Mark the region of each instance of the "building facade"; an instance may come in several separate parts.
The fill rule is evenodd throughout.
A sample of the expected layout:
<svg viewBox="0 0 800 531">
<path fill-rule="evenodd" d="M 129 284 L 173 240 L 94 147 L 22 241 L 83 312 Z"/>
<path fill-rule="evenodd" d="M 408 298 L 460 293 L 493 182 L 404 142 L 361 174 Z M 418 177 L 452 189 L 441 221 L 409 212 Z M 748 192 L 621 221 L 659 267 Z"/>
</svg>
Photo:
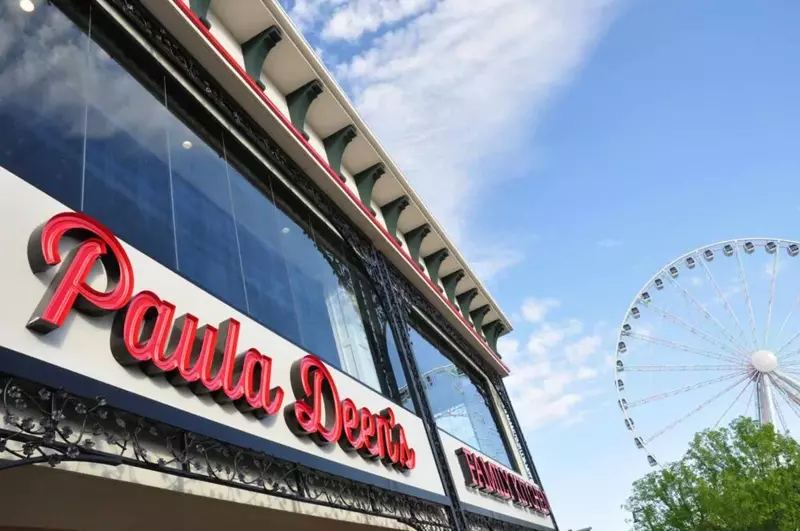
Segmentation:
<svg viewBox="0 0 800 531">
<path fill-rule="evenodd" d="M 250 523 L 284 529 L 550 530 L 557 526 L 502 380 L 509 372 L 496 350 L 497 338 L 512 326 L 276 1 L 259 0 L 0 0 L 0 245 L 0 290 L 5 298 L 0 310 L 0 529 L 207 529 Z"/>
</svg>

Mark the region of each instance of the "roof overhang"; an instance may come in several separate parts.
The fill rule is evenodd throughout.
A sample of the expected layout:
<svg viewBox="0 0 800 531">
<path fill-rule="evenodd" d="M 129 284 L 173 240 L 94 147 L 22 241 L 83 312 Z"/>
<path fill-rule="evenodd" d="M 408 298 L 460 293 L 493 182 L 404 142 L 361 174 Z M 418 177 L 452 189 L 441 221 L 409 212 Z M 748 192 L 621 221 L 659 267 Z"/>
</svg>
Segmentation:
<svg viewBox="0 0 800 531">
<path fill-rule="evenodd" d="M 230 52 L 206 27 L 183 0 L 143 0 L 144 4 L 231 96 L 337 205 L 373 243 L 500 375 L 509 375 L 509 369 L 489 346 L 485 338 L 472 326 L 459 309 L 419 267 L 406 248 L 393 237 L 353 190 L 342 181 L 331 167 L 324 153 L 320 153 L 293 125 L 289 119 L 245 71 Z M 350 101 L 285 12 L 277 3 L 258 0 L 242 0 L 235 3 L 237 9 L 229 9 L 233 3 L 212 1 L 212 8 L 219 4 L 228 30 L 240 42 L 272 25 L 278 25 L 291 48 L 284 47 L 286 75 L 299 84 L 310 79 L 319 79 L 333 99 L 326 104 L 331 111 L 345 114 L 334 121 L 350 121 L 356 128 L 360 137 L 386 167 L 400 190 L 399 195 L 407 194 L 424 223 L 428 223 L 451 255 L 441 271 L 463 269 L 468 282 L 459 282 L 460 293 L 476 287 L 479 294 L 476 300 L 491 307 L 483 323 L 502 322 L 504 334 L 513 329 L 511 324 L 444 231 L 358 114 Z"/>
</svg>

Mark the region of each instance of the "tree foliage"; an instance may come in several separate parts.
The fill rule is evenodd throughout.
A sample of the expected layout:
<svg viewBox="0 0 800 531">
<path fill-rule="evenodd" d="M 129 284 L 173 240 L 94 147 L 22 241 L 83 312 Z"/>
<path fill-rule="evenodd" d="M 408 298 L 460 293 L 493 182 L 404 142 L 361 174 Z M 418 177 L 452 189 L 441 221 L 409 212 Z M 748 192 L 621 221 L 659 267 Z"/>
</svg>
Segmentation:
<svg viewBox="0 0 800 531">
<path fill-rule="evenodd" d="M 731 423 L 730 427 L 705 431 L 697 434 L 683 459 L 651 473 L 634 483 L 632 493 L 624 508 L 633 514 L 633 531 L 800 531 L 800 446 L 795 439 L 778 433 L 769 425 L 760 427 L 750 418 L 740 418 Z"/>
</svg>

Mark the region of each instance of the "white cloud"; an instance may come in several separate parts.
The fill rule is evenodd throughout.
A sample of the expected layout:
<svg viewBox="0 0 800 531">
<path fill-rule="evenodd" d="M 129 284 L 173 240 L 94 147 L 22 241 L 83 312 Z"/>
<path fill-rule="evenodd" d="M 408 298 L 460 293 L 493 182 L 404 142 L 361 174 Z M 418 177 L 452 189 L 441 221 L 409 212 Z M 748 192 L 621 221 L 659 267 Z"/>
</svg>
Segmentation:
<svg viewBox="0 0 800 531">
<path fill-rule="evenodd" d="M 568 393 L 555 397 L 543 397 L 535 407 L 525 407 L 521 409 L 522 413 L 518 413 L 523 429 L 533 430 L 541 427 L 555 420 L 568 418 L 574 407 L 581 403 L 583 398 L 580 394 L 574 393 Z M 516 405 L 517 411 L 520 411 L 520 407 Z"/>
<path fill-rule="evenodd" d="M 317 21 L 332 10 L 338 8 L 348 0 L 295 0 L 288 11 L 295 24 L 304 31 L 308 31 Z"/>
<path fill-rule="evenodd" d="M 617 239 L 609 238 L 607 239 L 600 240 L 596 242 L 596 246 L 603 248 L 611 248 L 623 246 L 624 242 Z"/>
<path fill-rule="evenodd" d="M 498 339 L 497 346 L 497 351 L 508 364 L 520 358 L 520 345 L 519 341 L 507 336 L 503 336 Z"/>
<path fill-rule="evenodd" d="M 774 263 L 772 259 L 764 264 L 763 269 L 763 275 L 765 279 L 771 280 L 774 274 L 775 278 L 785 270 L 787 263 L 778 261 Z"/>
<path fill-rule="evenodd" d="M 348 2 L 329 19 L 322 30 L 322 38 L 330 40 L 357 40 L 366 33 L 374 32 L 385 25 L 395 23 L 419 14 L 432 8 L 437 0 L 354 0 Z"/>
<path fill-rule="evenodd" d="M 587 362 L 600 346 L 605 327 L 604 323 L 594 324 L 592 334 L 580 337 L 585 327 L 579 319 L 569 319 L 560 323 L 546 321 L 547 310 L 559 304 L 555 299 L 529 298 L 524 303 L 520 313 L 526 316 L 528 321 L 536 324 L 525 345 L 513 338 L 501 338 L 497 348 L 511 368 L 511 374 L 507 379 L 506 384 L 524 429 L 537 429 L 556 421 L 566 419 L 562 427 L 580 422 L 585 416 L 574 410 L 591 392 L 585 388 L 587 382 L 596 378 L 603 367 L 603 360 L 599 360 L 594 367 Z"/>
<path fill-rule="evenodd" d="M 578 334 L 582 331 L 583 325 L 578 319 L 573 319 L 562 325 L 554 325 L 547 323 L 543 323 L 536 331 L 532 333 L 527 344 L 527 350 L 532 354 L 542 356 L 546 355 L 550 350 L 558 345 L 567 337 Z"/>
<path fill-rule="evenodd" d="M 523 318 L 527 321 L 533 323 L 543 322 L 550 310 L 559 307 L 561 303 L 559 300 L 552 298 L 528 298 L 523 303 L 521 310 Z"/>
<path fill-rule="evenodd" d="M 569 344 L 564 347 L 564 352 L 567 359 L 571 364 L 578 365 L 583 364 L 590 356 L 596 352 L 602 343 L 602 339 L 600 335 L 592 335 L 590 336 L 586 336 L 574 342 Z"/>
<path fill-rule="evenodd" d="M 569 414 L 561 424 L 562 428 L 567 428 L 576 425 L 580 423 L 587 418 L 588 414 L 587 410 L 579 410 L 581 411 L 571 412 Z"/>
<path fill-rule="evenodd" d="M 524 259 L 524 254 L 517 249 L 498 245 L 480 248 L 471 254 L 471 266 L 476 275 L 483 281 L 493 278 L 502 272 L 521 263 Z"/>
<path fill-rule="evenodd" d="M 357 43 L 359 52 L 331 66 L 350 94 L 359 111 L 384 144 L 445 229 L 464 248 L 462 238 L 472 207 L 510 172 L 500 166 L 512 158 L 517 168 L 534 164 L 536 148 L 529 142 L 538 118 L 556 89 L 566 83 L 581 65 L 608 21 L 613 0 L 496 0 L 492 2 L 456 0 L 295 0 L 289 13 L 302 28 L 320 36 L 323 48 L 330 48 L 330 55 L 342 56 L 341 38 Z"/>
</svg>

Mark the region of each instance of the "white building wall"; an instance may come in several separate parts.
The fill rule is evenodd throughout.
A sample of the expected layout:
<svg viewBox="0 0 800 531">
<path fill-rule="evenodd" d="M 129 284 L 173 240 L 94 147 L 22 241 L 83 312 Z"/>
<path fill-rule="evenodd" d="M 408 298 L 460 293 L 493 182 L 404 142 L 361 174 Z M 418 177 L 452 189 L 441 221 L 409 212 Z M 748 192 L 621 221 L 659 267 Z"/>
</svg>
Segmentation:
<svg viewBox="0 0 800 531">
<path fill-rule="evenodd" d="M 251 416 L 242 415 L 231 405 L 221 407 L 208 397 L 199 398 L 187 389 L 175 388 L 162 379 L 145 377 L 137 368 L 126 368 L 116 362 L 108 348 L 112 316 L 94 318 L 73 312 L 63 327 L 44 336 L 32 332 L 24 325 L 42 297 L 53 271 L 40 277 L 31 273 L 25 250 L 29 236 L 36 227 L 58 213 L 70 210 L 6 170 L 0 170 L 0 247 L 5 250 L 0 266 L 0 292 L 15 304 L 0 304 L 0 345 L 32 357 L 234 429 L 257 436 L 326 460 L 439 495 L 444 494 L 421 419 L 344 373 L 331 367 L 341 398 L 351 397 L 359 407 L 366 407 L 376 413 L 389 406 L 394 410 L 398 423 L 404 426 L 410 446 L 415 450 L 417 462 L 415 470 L 400 472 L 377 461 L 365 460 L 356 453 L 345 452 L 336 445 L 318 446 L 308 438 L 294 435 L 280 414 L 260 421 Z M 216 325 L 231 317 L 241 322 L 240 349 L 254 347 L 273 359 L 273 386 L 280 385 L 286 393 L 284 406 L 294 401 L 289 378 L 292 363 L 306 354 L 303 350 L 223 303 L 130 246 L 124 245 L 133 265 L 136 292 L 150 290 L 174 304 L 179 315 L 186 312 L 196 315 L 202 324 Z"/>
</svg>

